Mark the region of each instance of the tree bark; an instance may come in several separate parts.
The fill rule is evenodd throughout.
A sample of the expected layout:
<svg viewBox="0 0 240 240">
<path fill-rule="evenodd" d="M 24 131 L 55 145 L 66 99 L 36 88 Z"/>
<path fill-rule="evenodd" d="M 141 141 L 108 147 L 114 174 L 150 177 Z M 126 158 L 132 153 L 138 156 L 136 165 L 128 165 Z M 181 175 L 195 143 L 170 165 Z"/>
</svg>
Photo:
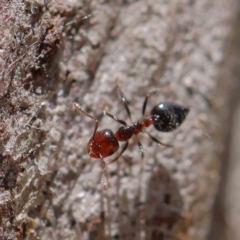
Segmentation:
<svg viewBox="0 0 240 240">
<path fill-rule="evenodd" d="M 223 167 L 221 173 L 221 178 L 219 190 L 216 198 L 212 223 L 212 227 L 209 239 L 226 240 L 224 239 L 238 240 L 240 237 L 240 231 L 239 227 L 240 221 L 240 215 L 235 213 L 239 212 L 240 207 L 239 185 L 240 181 L 239 168 L 239 153 L 240 121 L 240 94 L 239 96 L 240 88 L 240 73 L 239 62 L 240 48 L 239 44 L 240 38 L 240 30 L 238 26 L 240 19 L 240 10 L 238 7 L 238 12 L 232 32 L 231 37 L 231 47 L 228 48 L 228 53 L 225 59 L 225 70 L 224 79 L 234 79 L 234 88 L 231 92 L 229 111 L 230 111 L 230 118 L 228 122 L 227 133 L 227 137 L 225 140 L 225 150 L 222 156 L 222 161 Z"/>
<path fill-rule="evenodd" d="M 235 13 L 236 3 L 222 0 L 170 1 L 93 1 L 7 1 L 1 1 L 0 13 L 0 71 L 0 160 L 0 233 L 1 239 L 88 239 L 92 240 L 123 239 L 127 240 L 152 239 L 206 239 L 209 230 L 212 207 L 219 182 L 220 160 L 225 136 L 228 117 L 229 97 L 234 80 L 222 78 L 228 70 L 223 64 L 227 54 L 228 42 Z M 142 133 L 138 135 L 145 151 L 145 157 L 142 161 L 135 139 L 131 140 L 128 149 L 120 159 L 107 167 L 109 185 L 107 192 L 103 190 L 100 180 L 101 172 L 101 162 L 88 156 L 86 146 L 93 132 L 95 122 L 73 109 L 72 103 L 77 102 L 88 112 L 96 117 L 100 122 L 100 129 L 108 128 L 115 132 L 119 126 L 111 119 L 103 116 L 103 109 L 107 106 L 110 112 L 119 118 L 131 123 L 117 94 L 117 78 L 121 83 L 121 87 L 128 102 L 134 122 L 140 119 L 142 104 L 147 93 L 152 90 L 159 89 L 159 93 L 150 98 L 147 108 L 147 115 L 156 103 L 164 101 L 176 102 L 190 108 L 190 112 L 185 121 L 176 131 L 169 133 L 161 133 L 150 127 L 151 134 L 174 147 L 166 148 L 159 146 Z M 108 157 L 105 162 L 110 162 L 113 157 Z"/>
</svg>

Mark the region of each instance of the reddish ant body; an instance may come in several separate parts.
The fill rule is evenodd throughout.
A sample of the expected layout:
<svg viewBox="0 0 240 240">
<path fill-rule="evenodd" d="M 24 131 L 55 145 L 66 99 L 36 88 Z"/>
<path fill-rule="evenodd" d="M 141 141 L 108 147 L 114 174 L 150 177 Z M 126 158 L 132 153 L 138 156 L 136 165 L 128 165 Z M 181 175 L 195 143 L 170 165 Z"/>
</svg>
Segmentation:
<svg viewBox="0 0 240 240">
<path fill-rule="evenodd" d="M 174 130 L 179 127 L 184 120 L 189 111 L 189 109 L 178 104 L 169 102 L 163 102 L 158 104 L 154 106 L 149 117 L 145 118 L 144 116 L 149 96 L 156 92 L 150 92 L 145 98 L 142 108 L 142 118 L 136 122 L 132 121 L 131 115 L 126 99 L 123 94 L 119 86 L 120 95 L 126 111 L 130 119 L 133 123 L 129 125 L 123 120 L 118 119 L 114 116 L 107 112 L 105 108 L 104 114 L 110 117 L 122 125 L 114 134 L 110 129 L 104 129 L 98 132 L 98 120 L 94 117 L 84 111 L 78 103 L 73 103 L 73 106 L 81 113 L 89 117 L 95 121 L 95 126 L 93 134 L 88 143 L 87 148 L 90 157 L 95 158 L 100 158 L 102 162 L 102 170 L 103 174 L 101 179 L 104 186 L 107 186 L 107 181 L 105 175 L 106 168 L 106 164 L 103 158 L 110 156 L 116 152 L 119 148 L 119 142 L 126 142 L 118 156 L 109 163 L 115 162 L 124 152 L 127 148 L 128 144 L 128 140 L 134 135 L 137 136 L 141 132 L 146 132 L 152 140 L 163 146 L 171 146 L 161 142 L 154 137 L 149 133 L 143 130 L 153 124 L 155 128 L 159 131 L 164 132 L 169 132 Z M 142 145 L 138 139 L 138 144 L 142 157 L 144 152 Z"/>
</svg>

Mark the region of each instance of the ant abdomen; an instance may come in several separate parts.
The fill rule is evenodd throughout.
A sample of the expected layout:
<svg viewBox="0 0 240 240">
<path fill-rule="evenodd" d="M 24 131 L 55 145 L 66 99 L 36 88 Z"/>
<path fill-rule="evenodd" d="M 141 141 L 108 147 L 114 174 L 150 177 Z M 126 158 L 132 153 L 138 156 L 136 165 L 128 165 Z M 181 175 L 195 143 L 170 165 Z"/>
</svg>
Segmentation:
<svg viewBox="0 0 240 240">
<path fill-rule="evenodd" d="M 169 102 L 163 102 L 158 104 L 152 109 L 151 113 L 155 128 L 159 131 L 164 132 L 169 132 L 174 130 L 179 127 L 186 117 L 189 111 L 189 109 L 182 106 L 178 104 Z"/>
<path fill-rule="evenodd" d="M 95 158 L 104 158 L 110 156 L 118 150 L 119 146 L 119 144 L 112 131 L 108 129 L 105 129 L 101 131 L 97 131 L 94 136 L 89 141 L 87 146 L 87 150 L 89 154 L 90 157 Z"/>
</svg>

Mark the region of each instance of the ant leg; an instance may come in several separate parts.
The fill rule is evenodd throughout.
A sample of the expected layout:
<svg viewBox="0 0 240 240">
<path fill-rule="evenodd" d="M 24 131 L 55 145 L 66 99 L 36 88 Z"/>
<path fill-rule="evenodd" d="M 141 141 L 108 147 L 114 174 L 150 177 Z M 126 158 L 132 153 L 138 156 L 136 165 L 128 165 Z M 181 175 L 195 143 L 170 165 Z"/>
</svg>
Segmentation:
<svg viewBox="0 0 240 240">
<path fill-rule="evenodd" d="M 156 90 L 152 91 L 147 94 L 143 103 L 142 110 L 142 118 L 144 118 L 146 108 L 148 100 L 148 98 L 152 95 L 161 91 L 165 91 L 169 89 L 169 84 L 167 85 L 161 89 Z"/>
<path fill-rule="evenodd" d="M 127 101 L 121 89 L 121 85 L 120 87 L 121 83 L 120 85 L 120 80 L 117 80 L 118 90 L 122 101 L 124 105 L 126 111 L 131 122 L 133 122 L 132 119 L 130 110 L 128 106 Z"/>
<path fill-rule="evenodd" d="M 135 135 L 135 136 L 137 140 L 138 145 L 142 159 L 144 158 L 144 152 L 145 152 L 143 148 L 143 145 L 141 143 L 138 138 L 138 135 Z"/>
<path fill-rule="evenodd" d="M 159 145 L 161 145 L 165 147 L 174 147 L 172 145 L 163 143 L 158 140 L 158 139 L 153 136 L 148 132 L 145 131 L 145 133 L 147 133 L 150 138 Z"/>
<path fill-rule="evenodd" d="M 128 146 L 128 140 L 123 147 L 120 153 L 119 153 L 117 157 L 110 161 L 108 164 L 110 164 L 118 160 L 118 158 L 122 156 L 123 152 L 124 153 Z"/>
<path fill-rule="evenodd" d="M 113 119 L 119 123 L 125 126 L 127 126 L 127 123 L 124 121 L 117 118 L 111 114 L 107 112 L 106 108 L 103 112 L 105 116 L 106 115 Z"/>
<path fill-rule="evenodd" d="M 94 136 L 95 136 L 96 133 L 98 128 L 98 120 L 94 117 L 89 114 L 82 109 L 82 108 L 78 103 L 74 102 L 73 105 L 79 112 L 89 117 L 93 120 L 95 121 L 95 126 L 93 134 L 92 138 Z"/>
<path fill-rule="evenodd" d="M 106 191 L 108 186 L 108 181 L 106 175 L 106 169 L 107 171 L 106 163 L 103 158 L 101 158 L 102 164 L 102 168 L 101 173 L 102 171 L 101 176 L 101 182 L 103 186 L 104 191 Z"/>
<path fill-rule="evenodd" d="M 160 91 L 161 90 L 157 90 L 155 91 L 149 92 L 146 96 L 142 106 L 142 118 L 144 118 L 146 107 L 148 102 L 148 98 L 152 95 Z"/>
</svg>

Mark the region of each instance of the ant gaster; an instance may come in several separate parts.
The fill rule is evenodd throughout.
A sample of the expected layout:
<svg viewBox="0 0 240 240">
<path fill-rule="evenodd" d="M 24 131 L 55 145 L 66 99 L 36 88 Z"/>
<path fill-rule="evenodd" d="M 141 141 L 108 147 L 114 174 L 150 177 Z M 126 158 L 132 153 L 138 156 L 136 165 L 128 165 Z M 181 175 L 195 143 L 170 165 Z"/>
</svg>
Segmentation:
<svg viewBox="0 0 240 240">
<path fill-rule="evenodd" d="M 110 163 L 115 162 L 124 152 L 128 146 L 128 140 L 134 135 L 137 137 L 138 144 L 142 157 L 144 156 L 144 151 L 142 145 L 138 139 L 138 135 L 141 131 L 147 133 L 152 140 L 160 145 L 167 146 L 171 146 L 161 142 L 144 129 L 153 124 L 156 129 L 161 132 L 170 132 L 178 128 L 185 119 L 189 111 L 189 109 L 178 104 L 170 102 L 162 102 L 154 106 L 149 117 L 145 117 L 145 112 L 149 96 L 157 92 L 158 91 L 149 92 L 145 99 L 143 103 L 142 110 L 142 118 L 134 123 L 132 120 L 131 115 L 126 99 L 123 94 L 119 86 L 119 92 L 126 111 L 132 123 L 129 125 L 123 120 L 118 119 L 107 111 L 105 108 L 104 114 L 110 117 L 122 125 L 114 134 L 111 129 L 104 129 L 98 132 L 98 120 L 94 117 L 83 110 L 81 106 L 77 103 L 73 103 L 73 106 L 81 113 L 87 116 L 95 121 L 95 126 L 93 134 L 88 143 L 87 148 L 88 153 L 91 158 L 100 158 L 102 162 L 102 172 L 101 181 L 106 190 L 107 184 L 107 180 L 105 175 L 106 169 L 106 164 L 104 158 L 110 156 L 116 152 L 119 148 L 119 142 L 125 142 L 125 144 L 120 152 L 117 157 L 113 159 Z"/>
</svg>

